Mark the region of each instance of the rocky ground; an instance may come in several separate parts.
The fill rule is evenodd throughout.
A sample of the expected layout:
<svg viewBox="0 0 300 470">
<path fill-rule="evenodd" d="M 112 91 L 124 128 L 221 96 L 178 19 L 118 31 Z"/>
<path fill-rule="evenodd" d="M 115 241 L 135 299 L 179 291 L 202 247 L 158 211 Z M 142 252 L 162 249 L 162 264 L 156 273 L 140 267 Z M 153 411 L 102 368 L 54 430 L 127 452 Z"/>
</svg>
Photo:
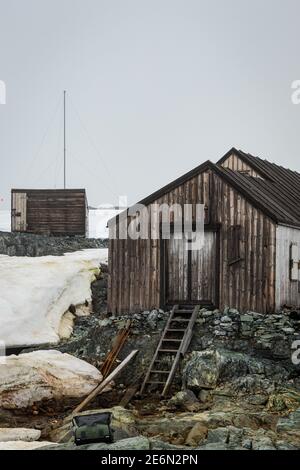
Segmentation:
<svg viewBox="0 0 300 470">
<path fill-rule="evenodd" d="M 159 311 L 145 312 L 131 316 L 112 317 L 106 314 L 107 280 L 107 267 L 102 265 L 101 274 L 93 284 L 93 314 L 88 317 L 78 317 L 72 337 L 55 348 L 60 353 L 65 353 L 90 364 L 94 369 L 89 372 L 92 382 L 101 363 L 111 347 L 113 339 L 130 317 L 132 321 L 130 337 L 120 355 L 120 361 L 133 349 L 139 349 L 139 354 L 119 377 L 111 390 L 100 395 L 89 406 L 89 411 L 109 409 L 113 414 L 113 427 L 115 431 L 115 443 L 110 445 L 110 449 L 172 449 L 177 448 L 200 449 L 241 449 L 245 450 L 300 449 L 300 366 L 295 359 L 300 358 L 293 349 L 296 341 L 300 340 L 300 312 L 296 310 L 286 310 L 279 314 L 265 316 L 253 311 L 242 315 L 234 309 L 227 308 L 224 312 L 202 309 L 198 317 L 189 351 L 182 363 L 175 379 L 171 395 L 167 400 L 161 400 L 158 391 L 154 390 L 142 397 L 136 395 L 125 409 L 119 405 L 128 387 L 140 384 L 158 342 L 162 330 L 168 317 L 168 312 Z M 10 409 L 2 404 L 0 414 L 0 428 L 33 428 L 40 431 L 46 447 L 52 449 L 75 449 L 70 424 L 63 421 L 81 399 L 77 395 L 61 400 L 53 391 L 52 398 L 28 404 L 27 408 Z M 108 448 L 109 444 L 90 444 L 84 447 L 92 450 Z M 40 441 L 31 441 L 23 445 L 27 448 L 40 448 Z M 4 390 L 0 383 L 0 401 Z M 8 448 L 10 444 L 6 442 L 1 445 Z M 6 389 L 6 400 L 11 392 Z M 56 383 L 56 392 L 60 388 Z"/>
<path fill-rule="evenodd" d="M 83 249 L 96 248 L 108 248 L 108 240 L 98 239 L 90 239 L 79 236 L 66 237 L 66 236 L 61 237 L 20 233 L 0 232 L 0 255 L 37 257 L 50 255 L 57 256 L 63 255 L 64 253 L 76 251 Z"/>
</svg>

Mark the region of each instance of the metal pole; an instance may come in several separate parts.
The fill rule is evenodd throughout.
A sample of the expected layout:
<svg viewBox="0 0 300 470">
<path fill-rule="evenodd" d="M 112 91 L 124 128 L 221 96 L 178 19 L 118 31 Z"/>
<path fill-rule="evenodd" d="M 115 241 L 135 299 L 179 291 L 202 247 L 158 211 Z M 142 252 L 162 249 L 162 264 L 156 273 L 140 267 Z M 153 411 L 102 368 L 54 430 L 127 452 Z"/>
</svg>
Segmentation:
<svg viewBox="0 0 300 470">
<path fill-rule="evenodd" d="M 66 189 L 66 91 L 64 91 L 64 189 Z"/>
</svg>

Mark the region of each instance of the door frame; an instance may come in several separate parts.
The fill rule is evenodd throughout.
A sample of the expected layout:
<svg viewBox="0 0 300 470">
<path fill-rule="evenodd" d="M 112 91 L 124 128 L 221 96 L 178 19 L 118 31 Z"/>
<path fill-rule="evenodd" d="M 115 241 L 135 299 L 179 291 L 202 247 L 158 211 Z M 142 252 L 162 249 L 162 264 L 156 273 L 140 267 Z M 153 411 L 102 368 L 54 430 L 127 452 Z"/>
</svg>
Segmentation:
<svg viewBox="0 0 300 470">
<path fill-rule="evenodd" d="M 162 238 L 162 224 L 160 224 L 160 238 L 159 242 L 160 246 L 160 308 L 165 309 L 167 305 L 173 304 L 184 304 L 197 305 L 201 304 L 216 308 L 219 308 L 220 284 L 220 232 L 221 224 L 206 224 L 204 227 L 204 232 L 216 232 L 216 246 L 215 269 L 215 302 L 213 305 L 210 300 L 191 300 L 191 286 L 192 280 L 191 276 L 192 272 L 191 251 L 188 252 L 188 299 L 168 299 L 168 295 L 167 291 L 168 285 L 168 275 L 167 252 L 167 240 Z M 174 233 L 174 223 L 170 223 L 170 234 Z M 196 227 L 195 222 L 192 226 L 192 230 L 195 231 Z"/>
</svg>

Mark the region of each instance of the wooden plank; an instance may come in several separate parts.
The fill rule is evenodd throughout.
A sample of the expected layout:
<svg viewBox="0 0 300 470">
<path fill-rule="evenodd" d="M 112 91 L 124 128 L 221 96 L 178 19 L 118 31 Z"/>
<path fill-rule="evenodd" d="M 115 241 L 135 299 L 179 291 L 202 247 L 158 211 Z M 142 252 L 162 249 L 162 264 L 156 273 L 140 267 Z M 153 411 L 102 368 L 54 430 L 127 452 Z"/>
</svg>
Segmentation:
<svg viewBox="0 0 300 470">
<path fill-rule="evenodd" d="M 95 388 L 75 409 L 72 414 L 73 416 L 78 413 L 82 411 L 86 406 L 112 382 L 121 372 L 127 365 L 136 355 L 138 352 L 138 350 L 133 350 L 122 362 L 122 363 L 118 365 L 116 369 Z"/>
</svg>

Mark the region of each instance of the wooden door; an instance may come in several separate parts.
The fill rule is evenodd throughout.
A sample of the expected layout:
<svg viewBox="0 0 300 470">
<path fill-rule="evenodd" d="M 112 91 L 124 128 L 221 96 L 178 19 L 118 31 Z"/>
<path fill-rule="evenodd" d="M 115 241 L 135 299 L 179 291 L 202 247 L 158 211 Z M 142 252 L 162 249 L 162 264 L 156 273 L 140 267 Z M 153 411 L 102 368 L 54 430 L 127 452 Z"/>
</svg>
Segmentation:
<svg viewBox="0 0 300 470">
<path fill-rule="evenodd" d="M 217 232 L 207 231 L 209 232 L 205 232 L 204 245 L 201 250 L 195 250 L 191 251 L 191 301 L 200 301 L 203 303 L 217 305 L 216 292 L 217 287 L 216 285 L 218 264 L 217 262 Z"/>
<path fill-rule="evenodd" d="M 18 193 L 12 193 L 12 206 L 11 221 L 11 225 L 12 231 L 23 232 L 27 231 L 27 194 L 23 192 Z"/>
<path fill-rule="evenodd" d="M 217 306 L 218 302 L 217 296 L 218 292 L 217 280 L 219 275 L 217 258 L 218 254 L 217 241 L 218 233 L 213 231 L 206 231 L 204 237 L 204 246 L 199 250 L 187 250 L 187 240 L 183 237 L 177 240 L 172 233 L 170 240 L 166 240 L 166 280 L 165 284 L 166 290 L 166 300 L 168 304 L 177 303 L 190 303 L 211 304 Z"/>
</svg>

